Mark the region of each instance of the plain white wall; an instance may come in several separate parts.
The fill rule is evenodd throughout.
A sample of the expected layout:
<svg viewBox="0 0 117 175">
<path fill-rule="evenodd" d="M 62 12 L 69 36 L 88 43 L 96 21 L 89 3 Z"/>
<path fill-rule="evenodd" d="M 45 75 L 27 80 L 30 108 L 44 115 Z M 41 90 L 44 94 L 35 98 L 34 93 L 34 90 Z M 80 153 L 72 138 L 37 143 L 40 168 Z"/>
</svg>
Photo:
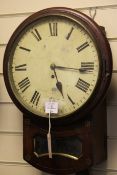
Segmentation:
<svg viewBox="0 0 117 175">
<path fill-rule="evenodd" d="M 72 8 L 76 8 L 86 14 L 90 16 L 89 10 L 92 7 L 94 10 L 96 6 L 96 16 L 94 20 L 100 25 L 104 26 L 106 31 L 107 37 L 109 41 L 112 50 L 113 58 L 113 72 L 112 81 L 108 93 L 107 97 L 108 131 L 108 159 L 99 165 L 95 167 L 93 167 L 91 173 L 94 175 L 117 175 L 117 129 L 116 125 L 117 121 L 117 58 L 116 60 L 117 54 L 117 21 L 117 0 L 56 0 L 35 0 L 31 1 L 27 0 L 9 0 L 11 1 L 5 0 L 1 0 L 0 3 L 0 175 L 7 175 L 11 174 L 14 175 L 46 175 L 46 174 L 34 168 L 28 164 L 23 160 L 22 153 L 23 148 L 22 137 L 22 115 L 20 111 L 15 107 L 7 93 L 4 83 L 3 78 L 2 64 L 4 52 L 7 43 L 11 35 L 17 26 L 26 18 L 33 13 L 40 10 L 44 8 L 58 6 L 64 6 Z"/>
</svg>

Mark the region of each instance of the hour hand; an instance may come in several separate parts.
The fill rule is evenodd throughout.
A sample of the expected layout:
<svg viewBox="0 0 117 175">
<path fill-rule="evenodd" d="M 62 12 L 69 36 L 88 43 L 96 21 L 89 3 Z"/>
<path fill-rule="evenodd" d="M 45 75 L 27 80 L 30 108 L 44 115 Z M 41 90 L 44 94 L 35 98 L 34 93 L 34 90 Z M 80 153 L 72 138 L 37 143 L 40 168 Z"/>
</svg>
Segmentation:
<svg viewBox="0 0 117 175">
<path fill-rule="evenodd" d="M 59 80 L 58 82 L 58 78 L 55 70 L 55 65 L 53 63 L 50 67 L 54 72 L 54 74 L 56 78 L 57 81 L 56 84 L 57 89 L 59 90 L 63 97 L 64 99 L 62 87 L 62 84 Z"/>
<path fill-rule="evenodd" d="M 58 90 L 59 90 L 63 97 L 64 99 L 62 87 L 62 83 L 61 82 L 57 81 L 56 86 Z"/>
</svg>

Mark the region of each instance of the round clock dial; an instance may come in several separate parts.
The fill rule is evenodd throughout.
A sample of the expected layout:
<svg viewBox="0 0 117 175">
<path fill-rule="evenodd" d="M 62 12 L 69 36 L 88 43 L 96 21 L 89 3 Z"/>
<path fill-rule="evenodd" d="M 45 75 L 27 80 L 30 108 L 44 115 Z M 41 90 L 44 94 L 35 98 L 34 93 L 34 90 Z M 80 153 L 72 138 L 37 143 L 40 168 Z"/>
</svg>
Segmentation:
<svg viewBox="0 0 117 175">
<path fill-rule="evenodd" d="M 94 97 L 96 93 L 101 81 L 103 61 L 101 59 L 101 54 L 98 43 L 92 31 L 81 19 L 79 20 L 73 15 L 63 13 L 59 8 L 54 8 L 57 10 L 49 9 L 47 13 L 47 11 L 43 11 L 32 18 L 29 17 L 25 22 L 21 24 L 12 37 L 6 51 L 5 61 L 4 65 L 7 66 L 7 80 L 9 92 L 12 93 L 12 98 L 20 108 L 28 112 L 37 116 L 44 117 L 48 118 L 48 114 L 45 111 L 45 106 L 46 102 L 51 102 L 54 108 L 56 103 L 58 106 L 58 111 L 56 114 L 52 114 L 52 118 L 59 118 L 68 116 L 76 111 L 79 111 L 86 106 L 87 107 L 91 99 L 95 100 Z"/>
</svg>

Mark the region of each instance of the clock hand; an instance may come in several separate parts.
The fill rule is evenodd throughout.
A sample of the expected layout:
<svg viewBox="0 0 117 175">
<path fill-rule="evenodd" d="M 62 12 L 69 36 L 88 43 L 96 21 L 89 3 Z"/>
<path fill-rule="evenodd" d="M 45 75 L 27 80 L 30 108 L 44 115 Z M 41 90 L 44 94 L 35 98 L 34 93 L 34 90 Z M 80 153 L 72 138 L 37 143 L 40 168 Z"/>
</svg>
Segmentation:
<svg viewBox="0 0 117 175">
<path fill-rule="evenodd" d="M 51 69 L 55 69 L 68 70 L 79 71 L 81 73 L 88 73 L 93 71 L 87 68 L 73 68 L 69 67 L 57 66 L 54 64 L 52 64 L 51 67 Z"/>
<path fill-rule="evenodd" d="M 58 80 L 57 74 L 56 73 L 54 65 L 53 67 L 50 68 L 54 71 L 54 74 L 56 78 L 57 81 L 56 84 L 57 89 L 59 90 L 63 97 L 64 99 L 62 88 L 62 83 L 59 81 Z"/>
</svg>

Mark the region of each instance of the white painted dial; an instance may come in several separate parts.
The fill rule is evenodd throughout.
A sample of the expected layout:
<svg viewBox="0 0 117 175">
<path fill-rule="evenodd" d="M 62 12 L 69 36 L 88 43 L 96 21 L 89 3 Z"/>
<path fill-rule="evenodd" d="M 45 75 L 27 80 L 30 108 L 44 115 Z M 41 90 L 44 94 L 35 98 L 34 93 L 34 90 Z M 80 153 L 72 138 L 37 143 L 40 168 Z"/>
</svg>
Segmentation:
<svg viewBox="0 0 117 175">
<path fill-rule="evenodd" d="M 25 31 L 20 34 L 16 42 L 13 47 L 12 54 L 10 55 L 9 70 L 9 80 L 13 91 L 18 101 L 29 111 L 39 116 L 48 117 L 48 114 L 45 113 L 45 103 L 51 100 L 58 103 L 58 113 L 53 115 L 54 118 L 63 117 L 72 113 L 81 108 L 89 99 L 94 91 L 98 80 L 99 74 L 99 58 L 97 50 L 93 40 L 91 36 L 85 28 L 80 24 L 72 19 L 62 16 L 52 16 L 41 19 L 32 25 L 28 26 Z"/>
</svg>

